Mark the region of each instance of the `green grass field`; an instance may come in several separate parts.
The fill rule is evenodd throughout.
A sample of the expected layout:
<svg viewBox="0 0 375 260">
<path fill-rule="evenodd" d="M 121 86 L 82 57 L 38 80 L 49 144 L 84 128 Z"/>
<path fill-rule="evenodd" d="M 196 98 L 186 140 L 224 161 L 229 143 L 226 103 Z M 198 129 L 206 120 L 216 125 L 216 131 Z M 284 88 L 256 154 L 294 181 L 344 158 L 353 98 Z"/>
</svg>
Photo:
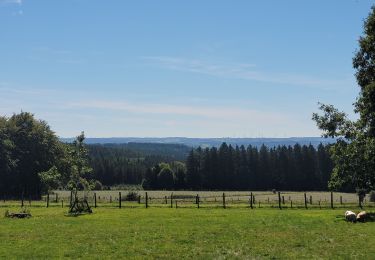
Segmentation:
<svg viewBox="0 0 375 260">
<path fill-rule="evenodd" d="M 94 214 L 75 217 L 64 216 L 68 208 L 50 207 L 30 207 L 33 216 L 28 219 L 9 219 L 3 217 L 6 210 L 17 211 L 19 208 L 2 205 L 0 209 L 0 258 L 32 258 L 36 259 L 55 258 L 92 258 L 96 259 L 111 258 L 169 258 L 173 259 L 186 258 L 202 259 L 223 258 L 324 258 L 329 259 L 342 258 L 375 259 L 375 222 L 351 224 L 343 220 L 344 209 L 327 210 L 308 209 L 285 209 L 281 210 L 268 208 L 261 209 L 237 208 L 172 208 L 115 208 L 110 207 L 94 209 Z"/>
</svg>

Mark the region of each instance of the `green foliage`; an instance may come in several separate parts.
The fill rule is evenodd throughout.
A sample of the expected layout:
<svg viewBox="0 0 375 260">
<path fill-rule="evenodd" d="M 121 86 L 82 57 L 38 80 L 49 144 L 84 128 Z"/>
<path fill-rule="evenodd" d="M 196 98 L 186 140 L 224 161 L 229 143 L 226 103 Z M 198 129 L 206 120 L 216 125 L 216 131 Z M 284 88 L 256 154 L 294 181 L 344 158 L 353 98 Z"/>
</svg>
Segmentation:
<svg viewBox="0 0 375 260">
<path fill-rule="evenodd" d="M 346 139 L 350 139 L 354 137 L 353 134 L 355 133 L 354 128 L 353 122 L 348 119 L 346 113 L 340 111 L 333 106 L 319 103 L 319 109 L 325 114 L 321 115 L 317 113 L 313 113 L 312 119 L 316 122 L 318 127 L 324 131 L 323 136 L 327 138 L 329 137 L 333 138 L 338 136 L 342 136 L 346 138 Z"/>
<path fill-rule="evenodd" d="M 89 165 L 93 168 L 92 177 L 100 181 L 103 185 L 108 186 L 120 185 L 124 184 L 139 185 L 145 177 L 147 169 L 162 162 L 171 163 L 176 160 L 184 161 L 190 148 L 185 145 L 152 143 L 148 144 L 140 143 L 129 143 L 125 144 L 119 144 L 87 145 L 89 152 Z"/>
<path fill-rule="evenodd" d="M 103 186 L 101 182 L 97 180 L 90 180 L 90 190 L 103 190 Z"/>
<path fill-rule="evenodd" d="M 56 166 L 52 166 L 48 171 L 38 173 L 40 180 L 45 192 L 48 192 L 52 190 L 57 189 L 61 186 L 61 175 L 58 171 L 57 167 Z"/>
<path fill-rule="evenodd" d="M 73 144 L 65 144 L 60 142 L 58 138 L 45 121 L 35 119 L 33 114 L 25 112 L 21 112 L 10 117 L 11 118 L 0 117 L 0 190 L 3 196 L 35 198 L 40 197 L 42 193 L 53 189 L 62 188 L 67 188 L 79 190 L 87 189 L 91 186 L 89 182 L 91 169 L 88 164 L 87 155 L 87 151 L 83 145 L 84 135 L 82 133 Z"/>
<path fill-rule="evenodd" d="M 174 185 L 174 174 L 172 170 L 169 166 L 160 167 L 162 168 L 158 174 L 157 179 L 161 189 L 173 189 Z"/>
<path fill-rule="evenodd" d="M 127 193 L 124 200 L 127 201 L 138 201 L 139 195 L 138 193 L 134 191 L 131 191 Z"/>
<path fill-rule="evenodd" d="M 279 190 L 326 190 L 332 166 L 327 147 L 320 144 L 316 150 L 312 145 L 306 146 L 301 146 L 297 144 L 292 147 L 281 146 L 270 148 L 263 145 L 259 148 L 250 146 L 233 147 L 224 143 L 219 149 L 213 148 L 203 150 L 199 148 L 192 150 L 187 160 L 186 165 L 187 170 L 186 177 L 186 187 L 195 190 L 271 190 L 275 188 Z"/>
<path fill-rule="evenodd" d="M 84 144 L 85 137 L 83 131 L 76 139 L 70 147 L 71 162 L 71 166 L 70 179 L 68 184 L 68 188 L 73 191 L 84 190 L 90 190 L 90 185 L 88 180 L 93 169 L 89 166 L 88 159 L 88 152 Z"/>
<path fill-rule="evenodd" d="M 9 118 L 0 117 L 0 186 L 0 190 L 6 195 L 20 197 L 22 193 L 26 196 L 40 197 L 40 179 L 37 173 L 49 171 L 54 166 L 59 167 L 64 153 L 63 148 L 57 137 L 49 127 L 45 121 L 36 120 L 31 113 L 23 112 L 19 114 L 15 114 Z"/>
</svg>

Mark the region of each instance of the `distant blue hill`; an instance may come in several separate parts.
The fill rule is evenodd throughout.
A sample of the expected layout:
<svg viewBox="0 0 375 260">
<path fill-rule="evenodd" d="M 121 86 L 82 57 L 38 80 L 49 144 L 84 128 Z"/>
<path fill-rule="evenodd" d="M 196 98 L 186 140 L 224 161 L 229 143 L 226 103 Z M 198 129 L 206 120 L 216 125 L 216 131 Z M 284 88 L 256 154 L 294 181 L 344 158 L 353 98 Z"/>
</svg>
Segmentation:
<svg viewBox="0 0 375 260">
<path fill-rule="evenodd" d="M 326 144 L 335 142 L 335 139 L 327 139 L 319 137 L 301 137 L 279 138 L 199 138 L 177 137 L 166 137 L 160 138 L 144 137 L 114 137 L 112 138 L 87 138 L 85 143 L 92 144 L 116 144 L 139 143 L 181 144 L 192 147 L 199 147 L 197 146 L 205 147 L 220 146 L 224 141 L 228 144 L 235 145 L 242 145 L 246 146 L 250 145 L 255 146 L 260 146 L 264 144 L 269 147 L 272 147 L 280 145 L 293 145 L 297 144 L 304 145 L 308 145 L 310 144 L 316 147 L 321 143 Z M 61 141 L 66 142 L 72 142 L 75 138 L 61 138 Z"/>
</svg>

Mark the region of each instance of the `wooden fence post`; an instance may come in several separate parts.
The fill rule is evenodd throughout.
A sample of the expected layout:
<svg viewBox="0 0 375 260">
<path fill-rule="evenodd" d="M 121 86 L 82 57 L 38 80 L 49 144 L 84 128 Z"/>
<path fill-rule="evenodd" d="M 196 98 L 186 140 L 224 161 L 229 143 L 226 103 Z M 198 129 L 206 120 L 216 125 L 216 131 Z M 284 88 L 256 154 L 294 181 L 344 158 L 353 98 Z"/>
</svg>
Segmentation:
<svg viewBox="0 0 375 260">
<path fill-rule="evenodd" d="M 119 207 L 120 209 L 122 207 L 121 203 L 122 204 L 121 192 L 119 192 Z"/>
<path fill-rule="evenodd" d="M 282 198 L 282 204 L 285 204 L 285 200 L 283 195 Z"/>
<path fill-rule="evenodd" d="M 142 203 L 141 202 L 141 195 L 139 195 L 138 198 L 138 204 Z"/>
<path fill-rule="evenodd" d="M 171 202 L 170 207 L 173 208 L 173 193 L 171 193 L 170 204 Z"/>
<path fill-rule="evenodd" d="M 250 198 L 250 208 L 253 209 L 253 194 L 251 191 Z"/>
<path fill-rule="evenodd" d="M 196 199 L 197 203 L 197 207 L 200 208 L 200 204 L 198 203 L 200 203 L 199 199 L 199 195 L 197 193 Z"/>
<path fill-rule="evenodd" d="M 24 192 L 22 192 L 21 203 L 21 207 L 24 207 Z"/>
<path fill-rule="evenodd" d="M 96 209 L 97 205 L 97 200 L 96 193 L 94 193 L 94 206 Z"/>
<path fill-rule="evenodd" d="M 177 200 L 175 200 L 175 205 L 177 210 L 178 205 L 177 204 Z"/>
<path fill-rule="evenodd" d="M 146 191 L 145 196 L 145 207 L 148 208 L 148 194 Z"/>
<path fill-rule="evenodd" d="M 225 193 L 223 193 L 222 197 L 223 195 L 223 208 L 225 209 L 226 208 L 225 199 Z"/>
<path fill-rule="evenodd" d="M 334 208 L 333 203 L 333 192 L 331 192 L 331 209 L 333 209 Z"/>
<path fill-rule="evenodd" d="M 58 194 L 56 192 L 55 197 L 55 203 L 58 203 Z"/>
<path fill-rule="evenodd" d="M 307 210 L 307 200 L 306 193 L 304 193 L 304 201 L 305 207 Z"/>
<path fill-rule="evenodd" d="M 291 199 L 290 202 L 290 207 L 293 208 L 293 203 Z"/>
<path fill-rule="evenodd" d="M 313 203 L 312 199 L 312 195 L 310 195 L 310 205 L 314 204 Z"/>
<path fill-rule="evenodd" d="M 279 209 L 281 210 L 282 209 L 281 204 L 281 196 L 279 191 L 278 193 L 278 199 Z"/>
<path fill-rule="evenodd" d="M 47 209 L 49 206 L 49 193 L 47 193 Z"/>
<path fill-rule="evenodd" d="M 166 195 L 165 198 L 165 204 L 168 204 L 167 197 Z"/>
</svg>

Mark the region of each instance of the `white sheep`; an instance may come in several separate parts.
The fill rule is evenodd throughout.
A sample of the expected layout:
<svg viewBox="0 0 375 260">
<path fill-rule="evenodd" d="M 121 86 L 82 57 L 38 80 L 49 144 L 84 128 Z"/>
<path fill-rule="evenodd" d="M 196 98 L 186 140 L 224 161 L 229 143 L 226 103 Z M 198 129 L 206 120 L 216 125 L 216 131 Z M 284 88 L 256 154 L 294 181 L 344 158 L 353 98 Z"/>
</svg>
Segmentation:
<svg viewBox="0 0 375 260">
<path fill-rule="evenodd" d="M 356 222 L 356 214 L 354 212 L 350 211 L 346 211 L 345 214 L 345 219 L 348 221 L 352 222 Z"/>
<path fill-rule="evenodd" d="M 363 212 L 358 213 L 356 220 L 361 222 L 365 222 L 366 221 L 367 215 L 366 211 L 361 211 Z"/>
</svg>

